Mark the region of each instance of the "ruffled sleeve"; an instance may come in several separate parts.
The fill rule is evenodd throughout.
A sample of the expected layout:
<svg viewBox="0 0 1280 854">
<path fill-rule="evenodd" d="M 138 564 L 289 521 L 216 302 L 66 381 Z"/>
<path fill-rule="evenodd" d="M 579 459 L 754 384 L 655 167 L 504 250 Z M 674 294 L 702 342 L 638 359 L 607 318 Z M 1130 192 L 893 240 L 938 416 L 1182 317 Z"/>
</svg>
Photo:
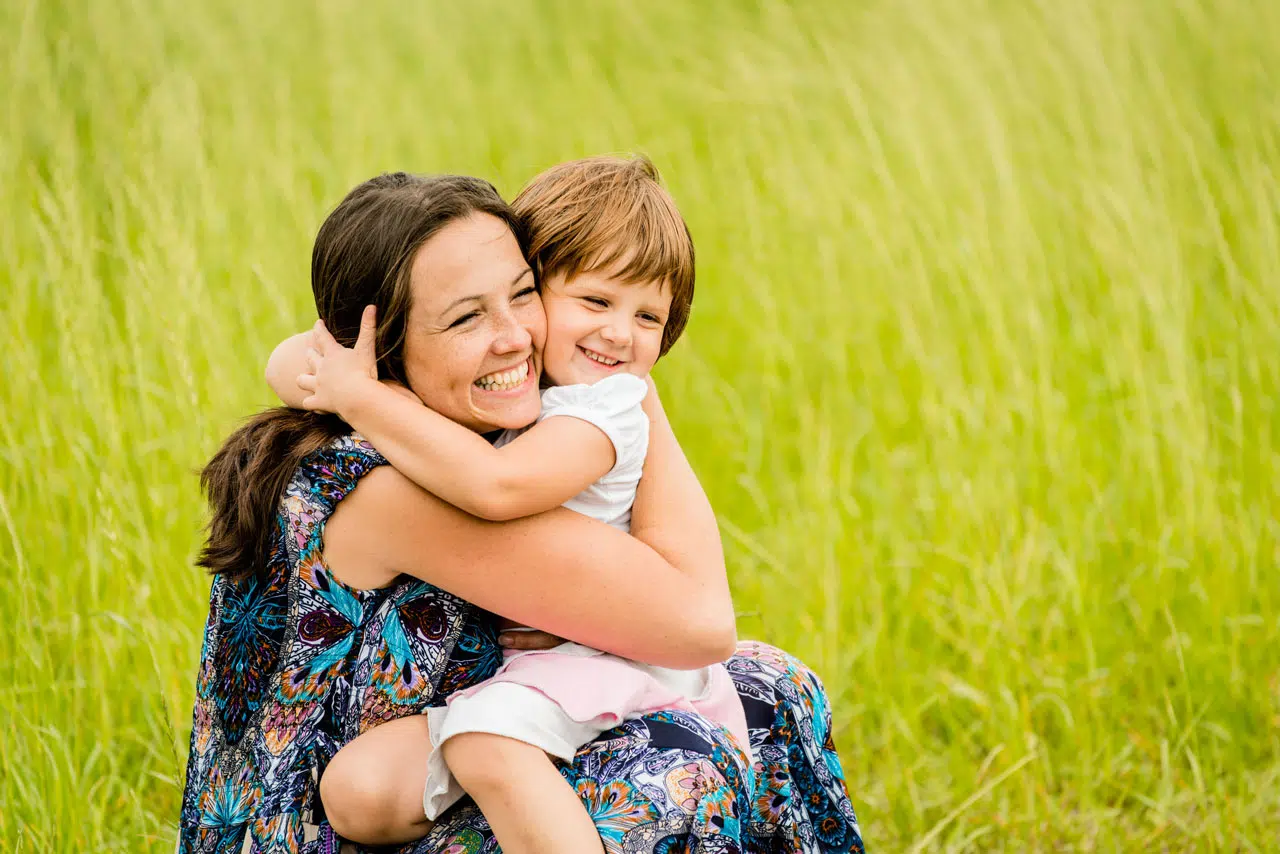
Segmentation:
<svg viewBox="0 0 1280 854">
<path fill-rule="evenodd" d="M 626 373 L 608 377 L 593 384 L 580 384 L 548 388 L 542 395 L 542 410 L 539 421 L 558 416 L 574 417 L 592 424 L 602 430 L 614 445 L 616 458 L 615 468 L 639 462 L 642 466 L 647 449 L 649 421 L 641 406 L 648 389 L 647 383 L 638 377 Z"/>
</svg>

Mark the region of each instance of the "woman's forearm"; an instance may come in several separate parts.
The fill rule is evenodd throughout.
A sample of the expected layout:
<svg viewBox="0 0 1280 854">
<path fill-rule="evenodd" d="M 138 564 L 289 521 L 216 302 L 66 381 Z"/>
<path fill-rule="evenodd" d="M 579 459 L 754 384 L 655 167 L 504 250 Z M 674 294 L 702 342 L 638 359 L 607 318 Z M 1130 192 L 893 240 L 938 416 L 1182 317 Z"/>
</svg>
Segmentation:
<svg viewBox="0 0 1280 854">
<path fill-rule="evenodd" d="M 667 667 L 696 668 L 726 659 L 733 650 L 732 612 L 713 584 L 675 567 L 649 546 L 600 522 L 562 508 L 509 522 L 489 523 L 461 511 L 420 488 L 392 468 L 384 467 L 366 475 L 330 518 L 325 531 L 325 560 L 339 579 L 359 587 L 382 586 L 401 573 L 416 576 L 498 615 L 622 656 Z"/>
<path fill-rule="evenodd" d="M 652 389 L 646 400 L 646 411 L 650 417 L 650 441 L 644 471 L 632 512 L 632 535 L 651 547 L 703 589 L 710 606 L 706 618 L 723 628 L 726 649 L 731 652 L 736 640 L 736 630 L 720 535 L 713 509 L 676 438 L 656 393 Z"/>
</svg>

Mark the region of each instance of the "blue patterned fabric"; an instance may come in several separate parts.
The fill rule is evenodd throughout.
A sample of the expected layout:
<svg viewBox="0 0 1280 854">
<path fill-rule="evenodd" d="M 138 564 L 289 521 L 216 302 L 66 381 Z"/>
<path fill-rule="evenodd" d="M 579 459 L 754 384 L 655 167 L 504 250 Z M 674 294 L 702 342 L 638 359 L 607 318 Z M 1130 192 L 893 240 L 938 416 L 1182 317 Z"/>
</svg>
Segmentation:
<svg viewBox="0 0 1280 854">
<path fill-rule="evenodd" d="M 359 849 L 338 839 L 316 808 L 319 776 L 339 747 L 373 726 L 441 703 L 449 693 L 487 679 L 502 661 L 492 616 L 425 582 L 407 578 L 382 590 L 354 591 L 333 578 L 324 566 L 320 547 L 324 521 L 365 473 L 386 462 L 371 446 L 349 435 L 306 459 L 281 499 L 276 539 L 259 576 L 238 582 L 214 579 L 197 683 L 193 726 L 180 821 L 179 851 L 336 853 Z M 593 817 L 609 852 L 797 852 L 823 854 L 864 850 L 831 737 L 830 710 L 818 678 L 792 656 L 763 644 L 745 643 L 727 665 L 746 707 L 756 761 L 752 769 L 727 733 L 696 716 L 667 711 L 621 725 L 580 750 L 573 764 L 562 769 Z M 423 840 L 399 849 L 407 854 L 457 854 L 498 851 L 483 815 L 465 798 Z"/>
</svg>

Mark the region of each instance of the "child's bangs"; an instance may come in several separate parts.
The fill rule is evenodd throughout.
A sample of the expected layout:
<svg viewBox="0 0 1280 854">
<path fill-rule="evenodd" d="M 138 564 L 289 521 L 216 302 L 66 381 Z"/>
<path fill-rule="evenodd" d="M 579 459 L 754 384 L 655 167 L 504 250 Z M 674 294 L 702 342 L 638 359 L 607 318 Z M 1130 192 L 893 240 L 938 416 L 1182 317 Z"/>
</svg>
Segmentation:
<svg viewBox="0 0 1280 854">
<path fill-rule="evenodd" d="M 578 256 L 582 263 L 571 265 L 581 272 L 604 272 L 631 283 L 661 281 L 677 295 L 686 291 L 694 278 L 694 261 L 691 241 L 682 219 L 665 205 L 646 200 L 627 211 L 616 211 L 614 216 L 601 217 L 595 227 L 584 232 L 577 252 L 567 253 Z"/>
<path fill-rule="evenodd" d="M 695 280 L 695 254 L 691 236 L 671 196 L 661 185 L 656 168 L 644 157 L 626 158 L 603 156 L 573 161 L 553 167 L 534 179 L 512 203 L 527 230 L 529 260 L 540 280 L 560 274 L 569 279 L 584 273 L 602 273 L 632 283 L 659 281 L 671 290 L 671 308 L 664 330 L 662 350 L 664 354 L 682 333 L 691 309 Z"/>
</svg>

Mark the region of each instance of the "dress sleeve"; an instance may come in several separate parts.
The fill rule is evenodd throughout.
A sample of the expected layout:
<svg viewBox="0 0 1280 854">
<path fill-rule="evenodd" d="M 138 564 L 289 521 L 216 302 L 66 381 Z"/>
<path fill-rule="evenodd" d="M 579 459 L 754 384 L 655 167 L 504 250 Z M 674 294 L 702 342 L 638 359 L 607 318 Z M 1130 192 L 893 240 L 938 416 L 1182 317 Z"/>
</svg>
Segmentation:
<svg viewBox="0 0 1280 854">
<path fill-rule="evenodd" d="M 539 421 L 558 416 L 574 417 L 592 424 L 602 430 L 614 445 L 616 459 L 615 468 L 638 461 L 642 464 L 647 450 L 649 421 L 641 406 L 648 389 L 645 381 L 631 374 L 617 374 L 590 385 L 580 384 L 548 388 L 542 395 L 542 411 Z"/>
</svg>

